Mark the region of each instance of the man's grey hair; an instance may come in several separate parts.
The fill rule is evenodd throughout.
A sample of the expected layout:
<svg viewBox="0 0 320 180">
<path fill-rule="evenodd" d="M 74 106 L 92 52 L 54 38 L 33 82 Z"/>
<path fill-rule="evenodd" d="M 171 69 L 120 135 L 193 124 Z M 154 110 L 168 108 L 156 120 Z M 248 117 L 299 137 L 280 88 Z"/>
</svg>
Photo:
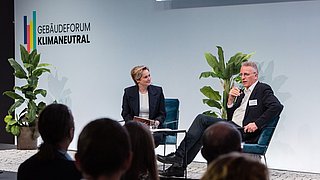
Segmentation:
<svg viewBox="0 0 320 180">
<path fill-rule="evenodd" d="M 255 70 L 258 75 L 258 68 L 256 63 L 252 61 L 245 61 L 247 62 L 244 62 L 243 61 L 242 66 L 249 66 L 255 69 Z"/>
</svg>

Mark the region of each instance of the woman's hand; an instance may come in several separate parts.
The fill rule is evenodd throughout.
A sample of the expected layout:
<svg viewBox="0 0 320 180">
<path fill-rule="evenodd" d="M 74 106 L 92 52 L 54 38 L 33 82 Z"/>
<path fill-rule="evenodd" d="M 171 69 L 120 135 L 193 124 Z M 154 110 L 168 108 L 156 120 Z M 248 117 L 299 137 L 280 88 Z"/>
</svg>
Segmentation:
<svg viewBox="0 0 320 180">
<path fill-rule="evenodd" d="M 160 121 L 156 120 L 155 121 L 154 123 L 156 124 L 154 124 L 157 129 L 160 124 Z"/>
</svg>

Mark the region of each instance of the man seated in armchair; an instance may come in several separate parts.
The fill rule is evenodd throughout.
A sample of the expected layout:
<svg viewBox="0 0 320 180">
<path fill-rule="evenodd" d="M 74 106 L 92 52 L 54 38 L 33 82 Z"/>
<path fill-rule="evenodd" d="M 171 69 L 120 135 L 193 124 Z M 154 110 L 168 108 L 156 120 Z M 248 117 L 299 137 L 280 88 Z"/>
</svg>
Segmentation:
<svg viewBox="0 0 320 180">
<path fill-rule="evenodd" d="M 274 94 L 272 88 L 266 84 L 258 81 L 258 70 L 257 66 L 254 62 L 248 61 L 242 64 L 240 72 L 242 83 L 244 87 L 244 91 L 234 86 L 230 91 L 227 106 L 227 119 L 217 118 L 200 114 L 196 117 L 189 129 L 185 137 L 174 154 L 172 153 L 166 156 L 157 155 L 158 161 L 165 163 L 174 164 L 160 174 L 164 176 L 183 176 L 186 165 L 191 163 L 201 148 L 202 145 L 201 138 L 205 130 L 211 125 L 221 121 L 229 122 L 239 129 L 242 135 L 242 141 L 248 143 L 256 143 L 260 135 L 262 129 L 267 125 L 268 121 L 277 116 L 279 116 L 283 108 L 283 106 Z M 187 164 L 186 164 L 182 162 L 187 154 Z"/>
</svg>

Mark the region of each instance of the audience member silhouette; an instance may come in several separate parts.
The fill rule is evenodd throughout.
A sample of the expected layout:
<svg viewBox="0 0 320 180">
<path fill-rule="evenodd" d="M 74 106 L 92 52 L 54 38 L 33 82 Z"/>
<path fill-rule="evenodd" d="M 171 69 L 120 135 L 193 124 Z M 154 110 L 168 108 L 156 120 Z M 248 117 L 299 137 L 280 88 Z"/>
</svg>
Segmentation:
<svg viewBox="0 0 320 180">
<path fill-rule="evenodd" d="M 131 147 L 129 136 L 127 130 L 117 122 L 111 119 L 105 118 L 101 118 L 93 121 L 87 124 L 82 131 L 79 136 L 77 147 L 77 152 L 75 156 L 77 166 L 82 173 L 85 179 L 90 180 L 119 180 L 126 171 L 130 167 L 131 163 L 132 156 Z"/>
<path fill-rule="evenodd" d="M 46 107 L 41 113 L 39 117 L 38 126 L 39 132 L 43 141 L 39 148 L 39 151 L 34 155 L 28 159 L 19 166 L 17 177 L 18 180 L 44 180 L 42 179 L 54 180 L 59 179 L 64 180 L 77 180 L 81 179 L 81 173 L 77 169 L 74 162 L 71 158 L 67 153 L 69 145 L 73 139 L 74 135 L 74 123 L 72 114 L 68 107 L 62 104 L 51 104 Z"/>
<path fill-rule="evenodd" d="M 128 131 L 131 140 L 133 156 L 132 163 L 130 169 L 126 173 L 123 180 L 159 180 L 154 148 L 154 144 L 152 136 L 148 126 L 140 122 L 130 121 L 125 124 L 125 126 Z"/>
<path fill-rule="evenodd" d="M 247 155 L 236 152 L 233 152 L 228 154 L 220 156 L 209 165 L 207 170 L 201 180 L 269 180 L 269 173 L 267 167 L 259 161 L 250 157 Z"/>
<path fill-rule="evenodd" d="M 222 121 L 214 124 L 210 126 L 206 129 L 202 138 L 203 146 L 201 150 L 201 152 L 202 156 L 206 159 L 208 164 L 219 156 L 225 154 L 236 151 L 237 152 L 241 152 L 241 135 L 240 133 L 235 126 L 227 122 Z"/>
</svg>

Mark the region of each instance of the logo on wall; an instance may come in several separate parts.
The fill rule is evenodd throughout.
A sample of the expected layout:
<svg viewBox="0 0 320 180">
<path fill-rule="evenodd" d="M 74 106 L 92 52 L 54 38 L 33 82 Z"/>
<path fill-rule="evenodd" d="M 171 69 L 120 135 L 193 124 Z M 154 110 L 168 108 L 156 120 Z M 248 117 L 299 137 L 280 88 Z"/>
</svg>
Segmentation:
<svg viewBox="0 0 320 180">
<path fill-rule="evenodd" d="M 24 44 L 27 45 L 27 51 L 29 52 L 35 49 L 36 49 L 37 45 L 36 40 L 36 11 L 33 11 L 32 15 L 32 19 L 30 21 L 28 25 L 27 22 L 27 16 L 25 16 L 23 17 L 24 27 Z"/>
<path fill-rule="evenodd" d="M 90 42 L 89 36 L 90 30 L 90 22 L 86 22 L 64 23 L 50 23 L 39 25 L 37 25 L 37 16 L 36 11 L 32 11 L 32 19 L 28 22 L 28 17 L 26 16 L 23 17 L 24 27 L 24 43 L 27 47 L 28 52 L 29 52 L 37 48 L 37 46 L 52 45 L 62 45 L 85 44 L 89 44 Z"/>
</svg>

